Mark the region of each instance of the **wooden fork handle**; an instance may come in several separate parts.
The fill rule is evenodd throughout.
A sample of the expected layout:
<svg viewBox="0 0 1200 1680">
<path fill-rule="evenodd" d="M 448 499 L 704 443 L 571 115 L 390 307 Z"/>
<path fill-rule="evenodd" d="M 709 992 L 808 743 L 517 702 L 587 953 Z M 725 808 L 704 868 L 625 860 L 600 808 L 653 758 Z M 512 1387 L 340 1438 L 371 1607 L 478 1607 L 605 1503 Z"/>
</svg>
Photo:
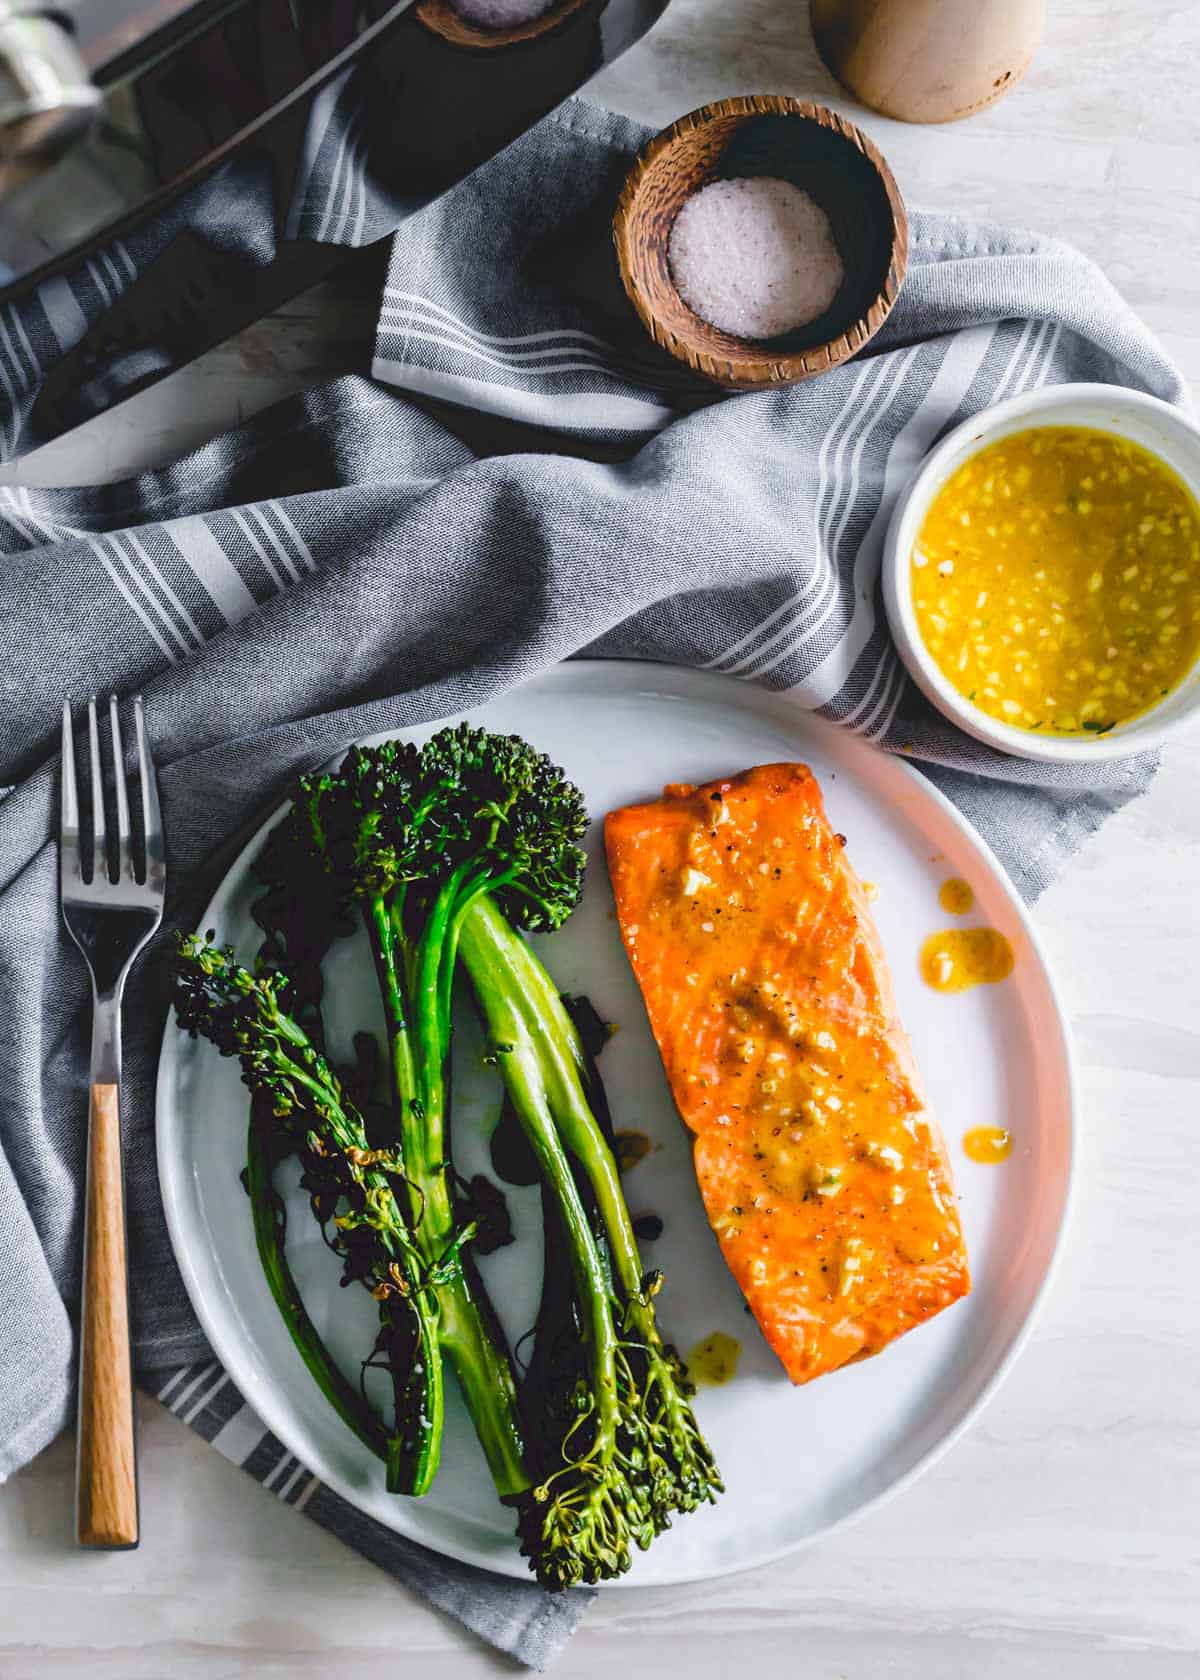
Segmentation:
<svg viewBox="0 0 1200 1680">
<path fill-rule="evenodd" d="M 77 1451 L 76 1532 L 80 1546 L 111 1549 L 135 1548 L 139 1534 L 120 1119 L 119 1085 L 98 1083 L 91 1085 L 86 1199 Z"/>
</svg>

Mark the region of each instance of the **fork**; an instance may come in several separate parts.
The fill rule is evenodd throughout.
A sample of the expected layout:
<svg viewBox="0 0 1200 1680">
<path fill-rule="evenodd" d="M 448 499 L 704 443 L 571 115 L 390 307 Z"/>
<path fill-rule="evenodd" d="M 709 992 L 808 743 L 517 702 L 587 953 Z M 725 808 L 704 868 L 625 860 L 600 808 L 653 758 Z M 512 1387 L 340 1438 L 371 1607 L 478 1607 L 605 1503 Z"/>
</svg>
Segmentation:
<svg viewBox="0 0 1200 1680">
<path fill-rule="evenodd" d="M 133 701 L 145 856 L 140 869 L 135 861 L 117 701 L 113 695 L 109 707 L 115 792 L 116 844 L 112 847 L 107 833 L 96 700 L 87 706 L 92 820 L 90 844 L 82 844 L 70 701 L 64 701 L 62 723 L 60 894 L 63 921 L 91 972 L 93 1012 L 80 1346 L 76 1473 L 76 1537 L 81 1546 L 111 1549 L 135 1548 L 139 1532 L 121 1132 L 121 1001 L 130 966 L 162 922 L 165 887 L 165 864 L 160 809 L 141 696 Z"/>
</svg>

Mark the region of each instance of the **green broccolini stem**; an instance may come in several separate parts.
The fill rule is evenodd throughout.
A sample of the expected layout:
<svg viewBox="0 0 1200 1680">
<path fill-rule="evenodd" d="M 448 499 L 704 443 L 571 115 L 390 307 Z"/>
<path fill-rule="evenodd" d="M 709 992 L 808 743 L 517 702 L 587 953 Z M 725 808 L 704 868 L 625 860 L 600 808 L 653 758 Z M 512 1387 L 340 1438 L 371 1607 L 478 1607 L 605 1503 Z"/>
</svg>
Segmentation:
<svg viewBox="0 0 1200 1680">
<path fill-rule="evenodd" d="M 255 1096 L 248 1128 L 247 1157 L 247 1188 L 251 1204 L 256 1245 L 268 1286 L 299 1354 L 321 1390 L 340 1417 L 369 1450 L 386 1462 L 400 1448 L 329 1354 L 306 1309 L 285 1255 L 286 1217 L 281 1200 L 274 1189 L 269 1134 L 261 1116 L 255 1112 L 262 1098 Z"/>
<path fill-rule="evenodd" d="M 597 1210 L 613 1285 L 600 1262 L 606 1317 L 615 1307 L 618 1374 L 627 1392 L 639 1391 L 638 1424 L 644 1461 L 634 1483 L 647 1498 L 657 1526 L 666 1526 L 673 1511 L 690 1510 L 715 1497 L 722 1483 L 688 1402 L 691 1389 L 683 1366 L 658 1329 L 653 1302 L 658 1277 L 643 1278 L 640 1258 L 613 1154 L 586 1094 L 587 1060 L 578 1032 L 553 981 L 533 951 L 486 892 L 475 899 L 462 918 L 459 952 L 496 1042 L 504 1030 L 515 1050 L 500 1057 L 509 1094 L 528 1133 L 530 1114 L 546 1117 L 550 1131 L 575 1160 Z M 579 1301 L 585 1312 L 600 1311 L 587 1293 L 581 1280 Z M 499 1012 L 494 992 L 510 1005 L 507 1017 Z M 584 1212 L 590 1247 L 596 1253 L 596 1238 Z M 571 1249 L 576 1247 L 574 1227 L 567 1232 Z M 568 1162 L 568 1175 L 579 1198 Z"/>
<path fill-rule="evenodd" d="M 610 1284 L 570 1164 L 561 1143 L 541 1077 L 544 1043 L 542 1019 L 522 984 L 521 941 L 485 895 L 476 897 L 460 923 L 458 951 L 470 977 L 493 1049 L 502 1057 L 505 1084 L 543 1172 L 554 1193 L 563 1224 L 585 1326 L 595 1405 L 595 1432 L 591 1450 L 599 1457 L 614 1450 L 617 1424 L 616 1335 L 612 1320 Z"/>
<path fill-rule="evenodd" d="M 456 873 L 458 889 L 446 930 L 438 992 L 439 1015 L 448 1043 L 450 1028 L 452 993 L 457 963 L 458 947 L 463 919 L 480 894 L 496 891 L 509 883 L 517 872 L 513 868 L 497 875 L 490 862 L 471 874 L 461 867 Z"/>
<path fill-rule="evenodd" d="M 475 899 L 463 922 L 459 948 L 478 991 L 486 985 L 486 971 L 479 953 L 486 948 L 493 963 L 504 962 L 514 993 L 523 1000 L 527 1018 L 535 1024 L 539 1068 L 552 1079 L 551 1098 L 554 1119 L 569 1150 L 583 1166 L 596 1198 L 609 1242 L 611 1262 L 623 1294 L 639 1297 L 642 1280 L 642 1265 L 613 1155 L 586 1097 L 583 1084 L 585 1060 L 577 1032 L 554 983 L 530 946 L 511 926 L 488 894 Z"/>
<path fill-rule="evenodd" d="M 513 1372 L 498 1325 L 485 1310 L 474 1268 L 466 1256 L 460 1261 L 464 1271 L 443 1291 L 443 1310 L 439 1329 L 441 1345 L 453 1368 L 499 1495 L 505 1499 L 522 1493 L 530 1486 Z"/>
<path fill-rule="evenodd" d="M 389 1059 L 392 1072 L 391 1089 L 398 1141 L 405 1144 L 404 1130 L 412 1130 L 412 1100 L 416 1093 L 416 1073 L 409 1021 L 400 977 L 396 930 L 386 902 L 382 897 L 373 897 L 364 904 L 363 914 L 384 1003 Z M 420 1220 L 422 1209 L 413 1169 L 415 1164 L 406 1148 L 404 1156 L 406 1171 L 412 1180 L 409 1190 L 414 1222 Z"/>
<path fill-rule="evenodd" d="M 405 967 L 395 916 L 382 896 L 370 899 L 363 910 L 384 1002 L 392 1071 L 393 1112 L 409 1190 L 413 1232 L 426 1263 L 434 1270 L 436 1340 L 453 1368 L 501 1497 L 522 1493 L 529 1485 L 514 1377 L 497 1325 L 483 1303 L 474 1270 L 458 1248 L 459 1224 L 451 1191 L 445 1123 L 445 1071 L 449 1032 L 443 1030 L 439 1000 L 442 950 L 454 902 L 453 879 L 439 893 L 413 961 Z M 406 1001 L 410 979 L 415 1002 L 411 1011 Z"/>
<path fill-rule="evenodd" d="M 414 966 L 413 984 L 414 1008 L 422 1027 L 426 1054 L 424 1070 L 427 1078 L 444 1085 L 444 1072 L 450 1045 L 450 1007 L 456 940 L 456 912 L 460 890 L 469 866 L 461 864 L 440 887 L 423 929 Z M 444 1092 L 440 1100 L 444 1111 Z"/>
</svg>

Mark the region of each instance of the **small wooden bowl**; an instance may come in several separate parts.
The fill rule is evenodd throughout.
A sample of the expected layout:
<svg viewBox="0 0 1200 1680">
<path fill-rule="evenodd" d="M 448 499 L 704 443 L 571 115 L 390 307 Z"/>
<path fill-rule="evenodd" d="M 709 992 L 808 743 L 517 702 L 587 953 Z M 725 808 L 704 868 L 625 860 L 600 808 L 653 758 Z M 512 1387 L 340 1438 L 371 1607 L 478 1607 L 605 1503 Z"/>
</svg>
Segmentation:
<svg viewBox="0 0 1200 1680">
<path fill-rule="evenodd" d="M 652 140 L 629 174 L 618 201 L 612 229 L 622 281 L 637 314 L 656 343 L 704 377 L 731 391 L 795 384 L 847 361 L 871 339 L 889 315 L 906 272 L 908 224 L 901 196 L 888 165 L 873 143 L 852 124 L 828 108 L 781 96 L 756 95 L 718 100 L 683 117 Z M 845 280 L 832 304 L 821 316 L 795 332 L 768 340 L 740 339 L 702 320 L 682 300 L 672 278 L 667 251 L 673 221 L 686 200 L 713 179 L 767 175 L 785 179 L 808 193 L 827 215 L 845 268 Z"/>
<path fill-rule="evenodd" d="M 540 15 L 504 29 L 486 30 L 461 15 L 449 0 L 419 0 L 414 14 L 424 26 L 452 46 L 480 52 L 492 51 L 542 40 L 585 11 L 594 11 L 604 0 L 558 0 Z"/>
</svg>

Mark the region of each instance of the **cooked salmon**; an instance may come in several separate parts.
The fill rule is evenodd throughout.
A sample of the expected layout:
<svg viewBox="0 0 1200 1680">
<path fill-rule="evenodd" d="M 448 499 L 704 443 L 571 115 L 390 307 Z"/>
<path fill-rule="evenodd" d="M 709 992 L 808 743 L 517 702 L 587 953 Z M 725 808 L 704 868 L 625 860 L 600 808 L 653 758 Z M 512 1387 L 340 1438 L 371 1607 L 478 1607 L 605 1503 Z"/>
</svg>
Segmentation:
<svg viewBox="0 0 1200 1680">
<path fill-rule="evenodd" d="M 670 785 L 659 800 L 614 811 L 605 822 L 608 859 L 622 934 L 680 1113 L 693 1134 L 695 1170 L 710 1224 L 763 1333 L 796 1384 L 873 1354 L 968 1293 L 967 1259 L 946 1147 L 923 1094 L 911 1047 L 900 1024 L 886 962 L 864 891 L 825 815 L 818 783 L 806 765 L 765 765 L 703 786 Z"/>
</svg>

